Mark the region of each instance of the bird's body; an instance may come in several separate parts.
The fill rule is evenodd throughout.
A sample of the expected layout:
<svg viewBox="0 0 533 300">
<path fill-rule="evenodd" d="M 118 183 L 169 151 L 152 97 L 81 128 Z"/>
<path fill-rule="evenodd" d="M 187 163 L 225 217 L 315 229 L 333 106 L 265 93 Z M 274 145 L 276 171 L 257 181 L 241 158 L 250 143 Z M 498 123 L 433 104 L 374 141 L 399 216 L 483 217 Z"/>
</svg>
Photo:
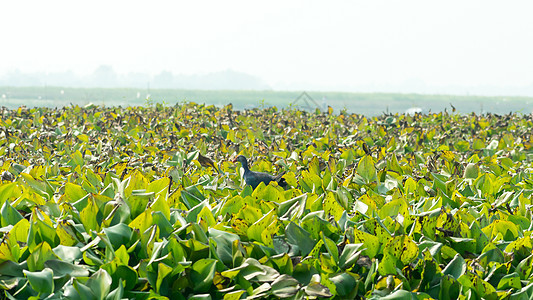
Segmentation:
<svg viewBox="0 0 533 300">
<path fill-rule="evenodd" d="M 243 176 L 246 184 L 251 186 L 254 190 L 262 181 L 266 186 L 272 181 L 276 181 L 279 186 L 283 187 L 287 186 L 285 179 L 281 177 L 285 174 L 283 173 L 276 175 L 272 175 L 267 173 L 259 172 L 254 172 L 249 169 L 247 159 L 242 155 L 238 155 L 232 162 L 240 162 L 244 170 L 244 174 Z"/>
</svg>

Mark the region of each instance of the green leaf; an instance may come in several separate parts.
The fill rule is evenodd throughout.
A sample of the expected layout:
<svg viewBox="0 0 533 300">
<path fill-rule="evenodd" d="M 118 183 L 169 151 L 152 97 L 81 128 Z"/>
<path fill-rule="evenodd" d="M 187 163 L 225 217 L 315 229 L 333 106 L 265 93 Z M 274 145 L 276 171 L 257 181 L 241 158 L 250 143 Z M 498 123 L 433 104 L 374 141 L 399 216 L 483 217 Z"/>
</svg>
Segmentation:
<svg viewBox="0 0 533 300">
<path fill-rule="evenodd" d="M 519 275 L 521 280 L 526 280 L 531 275 L 533 268 L 533 254 L 520 261 L 518 265 L 515 270 Z"/>
<path fill-rule="evenodd" d="M 482 230 L 477 222 L 472 222 L 471 226 L 469 227 L 471 236 L 475 241 L 476 245 L 476 253 L 480 253 L 485 247 L 489 242 L 489 238 L 487 236 Z"/>
<path fill-rule="evenodd" d="M 132 236 L 132 228 L 125 224 L 121 223 L 107 228 L 103 228 L 104 233 L 106 234 L 114 249 L 119 249 L 121 245 L 130 245 Z"/>
<path fill-rule="evenodd" d="M 369 155 L 365 155 L 359 162 L 357 166 L 357 173 L 364 179 L 366 183 L 374 182 L 377 178 L 377 173 L 376 171 L 374 159 Z"/>
<path fill-rule="evenodd" d="M 0 208 L 0 213 L 2 218 L 0 219 L 0 223 L 2 227 L 5 227 L 9 225 L 14 225 L 19 222 L 23 218 L 21 214 L 14 208 L 10 205 L 9 201 L 6 200 L 2 206 L 1 210 Z"/>
<path fill-rule="evenodd" d="M 337 245 L 332 240 L 325 236 L 323 232 L 321 232 L 321 239 L 323 242 L 328 252 L 334 260 L 336 262 L 340 261 L 339 260 L 339 255 Z"/>
<path fill-rule="evenodd" d="M 54 282 L 53 278 L 54 274 L 52 270 L 48 268 L 46 268 L 41 271 L 36 272 L 32 272 L 24 270 L 24 274 L 25 274 L 32 288 L 36 291 L 43 294 L 51 294 L 54 290 Z"/>
<path fill-rule="evenodd" d="M 18 264 L 15 262 L 8 260 L 1 263 L 0 264 L 0 272 L 3 276 L 18 277 L 22 277 L 24 276 L 23 271 L 24 271 L 23 267 Z"/>
<path fill-rule="evenodd" d="M 389 253 L 385 253 L 379 264 L 378 269 L 380 275 L 384 276 L 389 275 L 393 275 L 397 274 L 397 267 L 400 263 L 399 264 L 399 259 L 393 255 Z"/>
<path fill-rule="evenodd" d="M 153 225 L 153 218 L 150 210 L 146 210 L 135 218 L 135 219 L 128 224 L 128 226 L 141 232 L 143 232 L 151 226 Z"/>
<path fill-rule="evenodd" d="M 99 300 L 102 298 L 97 298 L 97 297 L 89 287 L 81 282 L 79 279 L 74 279 L 73 284 L 74 287 L 77 293 L 76 295 L 81 299 L 84 300 Z M 72 293 L 74 296 L 74 292 L 69 292 Z"/>
<path fill-rule="evenodd" d="M 484 248 L 482 252 L 483 252 L 478 258 L 478 260 L 479 264 L 485 268 L 488 268 L 489 263 L 494 262 L 504 263 L 505 261 L 504 253 L 495 245 L 491 243 Z"/>
<path fill-rule="evenodd" d="M 469 150 L 470 148 L 470 144 L 466 141 L 462 140 L 458 140 L 460 141 L 455 142 L 454 147 L 457 151 L 461 152 L 465 152 Z"/>
<path fill-rule="evenodd" d="M 253 192 L 251 196 L 256 199 L 261 199 L 266 202 L 271 202 L 280 203 L 286 200 L 283 194 L 275 187 L 269 184 L 269 185 L 265 186 L 262 188 L 256 188 Z"/>
<path fill-rule="evenodd" d="M 323 187 L 322 180 L 318 175 L 308 172 L 304 170 L 301 174 L 299 181 L 300 185 L 305 192 L 312 193 L 320 194 L 323 193 Z"/>
<path fill-rule="evenodd" d="M 153 203 L 151 207 L 152 211 L 156 212 L 160 212 L 167 220 L 170 220 L 170 208 L 167 201 L 165 200 L 163 196 L 159 196 L 155 202 Z"/>
<path fill-rule="evenodd" d="M 277 297 L 284 298 L 288 298 L 294 296 L 298 292 L 299 288 L 299 282 L 295 279 L 288 275 L 284 274 L 279 276 L 275 281 L 271 283 L 271 290 L 273 295 Z"/>
<path fill-rule="evenodd" d="M 378 238 L 378 237 L 356 229 L 354 232 L 355 242 L 358 243 L 362 243 L 365 249 L 363 253 L 371 258 L 375 257 L 379 252 L 380 248 L 380 242 Z"/>
<path fill-rule="evenodd" d="M 51 259 L 44 262 L 45 266 L 53 271 L 54 276 L 58 276 L 63 277 L 61 276 L 69 275 L 73 277 L 89 277 L 89 270 L 83 266 L 70 263 L 55 259 Z"/>
<path fill-rule="evenodd" d="M 499 290 L 504 290 L 513 288 L 514 289 L 518 289 L 522 288 L 522 284 L 521 283 L 519 274 L 517 272 L 513 272 L 502 277 L 499 282 L 497 288 Z"/>
<path fill-rule="evenodd" d="M 117 268 L 114 274 L 112 274 L 113 282 L 118 282 L 118 280 L 120 280 L 124 282 L 124 289 L 128 291 L 134 289 L 134 288 L 138 281 L 138 275 L 136 271 L 131 267 L 126 265 L 119 265 L 121 266 L 117 266 Z"/>
<path fill-rule="evenodd" d="M 80 241 L 77 236 L 77 232 L 76 228 L 72 224 L 65 220 L 63 220 L 57 225 L 56 229 L 56 233 L 60 240 L 60 243 L 65 246 L 72 246 L 76 245 Z"/>
<path fill-rule="evenodd" d="M 347 269 L 351 267 L 357 260 L 360 256 L 362 252 L 361 247 L 362 249 L 363 243 L 358 243 L 360 244 L 349 244 L 345 245 L 345 246 L 342 253 L 339 258 L 339 267 L 342 269 Z"/>
<path fill-rule="evenodd" d="M 304 292 L 305 290 L 306 295 L 313 297 L 331 297 L 333 296 L 328 288 L 321 284 L 316 282 L 311 282 L 311 283 L 303 288 Z"/>
<path fill-rule="evenodd" d="M 21 190 L 17 183 L 15 182 L 11 182 L 13 183 L 4 183 L 0 185 L 0 195 L 2 195 L 2 199 L 1 201 L 7 200 L 11 198 L 18 198 L 21 194 Z"/>
<path fill-rule="evenodd" d="M 418 246 L 408 237 L 410 236 L 403 235 L 399 236 L 396 236 L 390 239 L 387 243 L 384 248 L 384 254 L 390 254 L 396 258 L 400 260 L 403 265 L 406 265 L 413 261 L 418 255 Z"/>
<path fill-rule="evenodd" d="M 212 229 L 214 228 L 209 228 L 209 236 L 216 244 L 216 252 L 218 257 L 222 263 L 229 267 L 233 265 L 233 244 L 235 241 L 239 241 L 239 236 L 235 234 L 220 230 Z"/>
<path fill-rule="evenodd" d="M 193 285 L 194 292 L 207 292 L 213 284 L 213 280 L 215 273 L 217 260 L 213 259 L 200 259 L 193 264 L 191 269 L 190 278 Z"/>
<path fill-rule="evenodd" d="M 123 282 L 121 278 L 119 278 L 117 282 L 118 282 L 117 288 L 109 293 L 107 297 L 106 296 L 106 300 L 119 300 L 123 299 L 124 293 L 124 288 L 122 282 Z"/>
<path fill-rule="evenodd" d="M 163 280 L 167 275 L 171 273 L 173 269 L 165 264 L 163 263 L 158 263 L 158 271 L 156 285 L 155 289 L 157 293 L 160 293 L 161 283 L 162 285 Z"/>
<path fill-rule="evenodd" d="M 442 272 L 445 275 L 449 275 L 453 278 L 457 280 L 461 275 L 465 274 L 467 267 L 465 260 L 458 254 L 456 254 L 454 258 L 447 265 Z"/>
<path fill-rule="evenodd" d="M 464 175 L 463 177 L 467 179 L 477 179 L 479 172 L 479 168 L 476 164 L 470 163 L 466 166 L 464 173 Z"/>
<path fill-rule="evenodd" d="M 225 294 L 224 295 L 223 300 L 237 300 L 241 299 L 241 296 L 247 291 L 243 290 L 238 290 L 236 291 L 232 291 Z"/>
<path fill-rule="evenodd" d="M 459 298 L 459 295 L 461 286 L 457 280 L 453 277 L 450 275 L 444 275 L 441 279 L 441 281 L 439 293 L 439 299 L 446 300 L 454 300 Z"/>
<path fill-rule="evenodd" d="M 356 280 L 350 275 L 346 273 L 340 273 L 327 278 L 334 284 L 336 293 L 339 296 L 347 296 L 356 286 Z"/>
<path fill-rule="evenodd" d="M 293 222 L 290 222 L 287 226 L 285 230 L 285 234 L 287 238 L 287 242 L 294 246 L 296 246 L 299 251 L 300 255 L 304 257 L 308 255 L 315 246 L 316 242 L 310 238 L 310 234 L 305 230 Z"/>
<path fill-rule="evenodd" d="M 493 186 L 493 182 L 488 174 L 483 174 L 476 179 L 474 183 L 475 187 L 480 190 L 484 196 L 488 196 L 493 194 L 494 190 Z"/>
<path fill-rule="evenodd" d="M 210 294 L 195 294 L 188 298 L 188 300 L 212 300 L 212 298 Z"/>
<path fill-rule="evenodd" d="M 260 242 L 264 242 L 263 239 L 263 231 L 268 229 L 270 224 L 274 221 L 275 223 L 275 210 L 271 210 L 270 212 L 262 217 L 257 221 L 250 226 L 247 231 L 249 238 Z M 274 231 L 271 232 L 274 233 Z"/>
<path fill-rule="evenodd" d="M 390 294 L 386 296 L 379 298 L 382 300 L 414 300 L 418 299 L 415 294 L 405 290 L 398 290 L 394 291 Z M 419 299 L 427 299 L 429 298 L 422 297 Z"/>
<path fill-rule="evenodd" d="M 80 166 L 80 167 L 84 165 L 84 161 L 83 156 L 79 150 L 76 150 L 72 155 L 70 160 L 69 165 L 73 167 Z"/>
<path fill-rule="evenodd" d="M 453 249 L 462 254 L 467 253 L 467 252 L 474 253 L 476 249 L 476 242 L 474 239 L 468 238 L 448 237 L 447 239 L 450 243 Z"/>
<path fill-rule="evenodd" d="M 58 245 L 57 247 L 53 249 L 54 254 L 62 260 L 62 261 L 72 263 L 76 260 L 82 258 L 82 253 L 78 247 L 71 247 L 62 245 Z"/>
<path fill-rule="evenodd" d="M 257 260 L 253 258 L 247 258 L 243 263 L 248 265 L 244 270 L 240 271 L 243 278 L 249 281 L 253 279 L 261 282 L 269 281 L 274 281 L 280 274 L 273 268 L 262 264 Z"/>
<path fill-rule="evenodd" d="M 153 224 L 157 225 L 160 231 L 160 237 L 166 237 L 170 236 L 170 235 L 174 229 L 172 225 L 169 221 L 163 214 L 161 211 L 154 211 L 156 212 L 152 212 Z"/>
<path fill-rule="evenodd" d="M 50 246 L 47 242 L 43 242 L 37 245 L 33 251 L 27 259 L 28 269 L 33 272 L 34 271 L 43 270 L 45 262 L 51 259 L 55 259 L 57 258 L 53 252 Z"/>
<path fill-rule="evenodd" d="M 112 283 L 112 279 L 110 275 L 103 269 L 99 269 L 87 280 L 86 285 L 94 294 L 98 300 L 106 299 L 105 298 L 109 292 Z"/>
<path fill-rule="evenodd" d="M 504 240 L 512 241 L 519 237 L 521 232 L 516 224 L 506 220 L 496 220 L 490 224 L 486 227 L 481 230 L 485 235 L 491 239 L 495 238 L 499 233 Z"/>
</svg>

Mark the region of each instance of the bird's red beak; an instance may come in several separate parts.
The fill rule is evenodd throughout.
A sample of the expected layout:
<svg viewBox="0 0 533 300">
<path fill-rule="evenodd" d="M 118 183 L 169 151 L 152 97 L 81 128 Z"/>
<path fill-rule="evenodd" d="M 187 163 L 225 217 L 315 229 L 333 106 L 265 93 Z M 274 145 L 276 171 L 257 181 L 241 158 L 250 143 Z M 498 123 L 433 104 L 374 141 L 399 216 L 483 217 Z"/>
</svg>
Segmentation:
<svg viewBox="0 0 533 300">
<path fill-rule="evenodd" d="M 231 161 L 234 163 L 237 162 L 237 158 L 235 158 Z"/>
</svg>

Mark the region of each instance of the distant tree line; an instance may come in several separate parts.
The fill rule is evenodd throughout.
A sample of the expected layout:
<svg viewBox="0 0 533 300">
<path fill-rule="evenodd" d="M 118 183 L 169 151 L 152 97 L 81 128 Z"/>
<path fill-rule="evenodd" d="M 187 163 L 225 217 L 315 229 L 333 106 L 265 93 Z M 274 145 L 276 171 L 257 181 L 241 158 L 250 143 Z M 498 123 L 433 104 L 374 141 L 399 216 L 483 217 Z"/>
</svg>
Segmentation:
<svg viewBox="0 0 533 300">
<path fill-rule="evenodd" d="M 76 74 L 72 71 L 45 73 L 46 72 L 30 73 L 25 73 L 18 70 L 12 71 L 4 74 L 0 74 L 0 86 L 54 86 L 77 87 L 124 87 L 178 89 L 232 89 L 267 90 L 271 88 L 259 78 L 248 74 L 231 70 L 228 70 L 205 74 L 186 75 L 182 74 L 174 74 L 169 71 L 163 71 L 158 74 L 153 76 L 145 73 L 135 73 L 119 74 L 110 65 L 102 65 L 95 70 L 92 74 L 86 75 L 80 75 Z"/>
</svg>

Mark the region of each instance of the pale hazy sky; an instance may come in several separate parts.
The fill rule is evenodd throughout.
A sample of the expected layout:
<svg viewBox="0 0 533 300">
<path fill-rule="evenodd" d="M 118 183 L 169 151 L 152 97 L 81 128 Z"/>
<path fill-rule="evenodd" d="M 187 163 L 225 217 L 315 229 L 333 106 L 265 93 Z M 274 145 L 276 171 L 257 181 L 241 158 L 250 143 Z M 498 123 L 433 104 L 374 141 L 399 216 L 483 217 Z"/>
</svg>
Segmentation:
<svg viewBox="0 0 533 300">
<path fill-rule="evenodd" d="M 431 86 L 459 85 L 533 86 L 533 0 L 436 1 L 426 0 L 380 1 L 127 1 L 0 1 L 0 75 L 16 69 L 25 72 L 53 72 L 71 70 L 80 74 L 91 74 L 99 65 L 111 65 L 118 73 L 141 72 L 156 74 L 164 70 L 177 74 L 209 73 L 229 69 L 258 76 L 276 89 L 292 83 L 301 83 L 325 89 L 340 89 L 363 85 L 395 85 L 420 80 Z"/>
</svg>

